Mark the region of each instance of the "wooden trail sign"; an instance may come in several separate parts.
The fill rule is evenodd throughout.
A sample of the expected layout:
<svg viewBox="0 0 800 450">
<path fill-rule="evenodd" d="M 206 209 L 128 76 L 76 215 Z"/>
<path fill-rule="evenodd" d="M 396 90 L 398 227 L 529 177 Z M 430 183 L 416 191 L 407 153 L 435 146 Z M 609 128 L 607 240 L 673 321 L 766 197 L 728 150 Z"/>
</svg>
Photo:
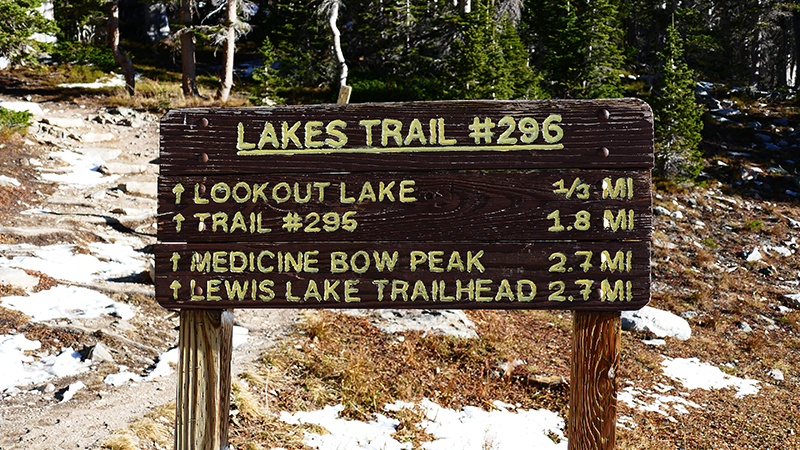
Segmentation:
<svg viewBox="0 0 800 450">
<path fill-rule="evenodd" d="M 619 310 L 641 309 L 650 300 L 651 170 L 653 166 L 653 116 L 648 104 L 636 99 L 572 101 L 474 101 L 171 110 L 162 120 L 156 259 L 156 298 L 164 307 L 181 309 L 181 381 L 178 397 L 176 448 L 226 448 L 232 308 L 477 308 L 577 310 L 574 317 L 569 434 L 570 449 L 613 448 L 616 407 L 616 378 L 619 360 Z"/>
<path fill-rule="evenodd" d="M 640 308 L 649 301 L 651 213 L 652 121 L 649 107 L 638 100 L 514 102 L 451 102 L 306 106 L 300 107 L 173 110 L 162 121 L 161 177 L 159 181 L 159 229 L 157 297 L 162 306 L 183 308 L 290 307 L 492 308 L 615 310 Z"/>
</svg>

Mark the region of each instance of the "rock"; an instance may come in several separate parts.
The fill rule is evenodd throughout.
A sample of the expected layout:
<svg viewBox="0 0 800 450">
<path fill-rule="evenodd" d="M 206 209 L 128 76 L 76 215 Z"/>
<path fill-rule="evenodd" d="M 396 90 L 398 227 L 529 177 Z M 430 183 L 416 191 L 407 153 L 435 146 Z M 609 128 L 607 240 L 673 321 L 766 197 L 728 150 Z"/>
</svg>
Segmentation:
<svg viewBox="0 0 800 450">
<path fill-rule="evenodd" d="M 671 250 L 678 248 L 679 247 L 675 244 L 658 238 L 654 238 L 653 241 L 653 245 L 656 247 L 663 248 Z"/>
<path fill-rule="evenodd" d="M 121 163 L 106 163 L 97 169 L 99 172 L 106 175 L 117 174 L 121 175 L 130 174 L 136 174 L 143 173 L 147 171 L 148 167 L 147 165 L 133 165 Z"/>
<path fill-rule="evenodd" d="M 719 115 L 711 114 L 709 114 L 709 117 L 717 122 L 721 123 L 725 123 L 736 126 L 742 125 L 740 123 Z M 718 111 L 722 111 L 720 110 L 715 110 Z"/>
<path fill-rule="evenodd" d="M 89 353 L 89 358 L 93 364 L 99 364 L 103 362 L 109 362 L 113 363 L 114 359 L 108 349 L 101 343 L 97 343 L 91 350 Z"/>
<path fill-rule="evenodd" d="M 153 366 L 155 365 L 155 361 L 150 358 L 145 357 L 137 355 L 133 354 L 135 355 L 131 355 L 131 359 L 140 364 L 142 364 L 148 367 Z"/>
<path fill-rule="evenodd" d="M 49 383 L 48 384 L 44 386 L 43 391 L 45 393 L 51 393 L 55 391 L 56 389 L 54 385 L 55 384 Z"/>
<path fill-rule="evenodd" d="M 99 123 L 104 125 L 107 124 L 116 124 L 120 118 L 108 113 L 104 112 L 97 115 L 94 120 Z"/>
<path fill-rule="evenodd" d="M 385 333 L 396 333 L 410 330 L 423 332 L 427 335 L 446 335 L 464 338 L 474 338 L 478 336 L 475 330 L 475 325 L 462 310 L 409 310 L 388 309 L 384 310 L 350 310 L 342 311 L 348 314 L 361 316 L 370 318 L 373 324 Z"/>
<path fill-rule="evenodd" d="M 789 172 L 785 169 L 779 164 L 778 163 L 774 163 L 767 167 L 767 172 L 771 174 L 782 175 L 789 175 Z"/>
<path fill-rule="evenodd" d="M 65 118 L 47 117 L 41 120 L 43 121 L 41 122 L 62 128 L 82 128 L 88 126 L 82 119 L 78 118 Z"/>
<path fill-rule="evenodd" d="M 751 326 L 746 322 L 742 321 L 739 321 L 735 323 L 736 328 L 743 332 L 747 333 L 751 333 L 753 330 Z"/>
<path fill-rule="evenodd" d="M 567 382 L 562 376 L 558 375 L 540 375 L 532 374 L 527 376 L 527 381 L 531 383 L 541 385 L 552 388 L 557 386 L 566 384 Z"/>
<path fill-rule="evenodd" d="M 698 316 L 697 312 L 693 311 L 685 311 L 681 313 L 680 312 L 680 317 L 681 317 L 685 319 L 693 319 L 697 317 Z"/>
<path fill-rule="evenodd" d="M 83 155 L 98 159 L 105 161 L 111 160 L 117 158 L 122 152 L 121 150 L 108 148 L 84 147 L 82 148 L 75 149 L 75 151 Z"/>
<path fill-rule="evenodd" d="M 783 372 L 779 369 L 773 368 L 775 369 L 771 369 L 766 373 L 776 381 L 784 381 L 785 379 Z"/>
<path fill-rule="evenodd" d="M 723 116 L 737 116 L 742 114 L 740 110 L 732 108 L 724 108 L 722 109 L 714 110 L 714 112 Z"/>
<path fill-rule="evenodd" d="M 658 337 L 673 337 L 680 340 L 688 340 L 691 336 L 691 328 L 688 322 L 684 319 L 670 312 L 646 306 L 637 311 L 623 311 L 621 315 L 622 329 L 627 330 L 644 331 L 652 333 Z"/>
<path fill-rule="evenodd" d="M 65 129 L 54 125 L 38 122 L 28 129 L 36 140 L 42 143 L 48 143 L 54 145 L 58 145 L 69 136 L 69 132 Z"/>
<path fill-rule="evenodd" d="M 669 210 L 661 206 L 654 206 L 653 211 L 654 215 L 658 216 L 662 216 L 663 215 L 668 216 L 671 214 Z"/>
<path fill-rule="evenodd" d="M 119 106 L 120 107 L 114 107 L 108 110 L 109 113 L 112 114 L 120 115 L 124 117 L 135 117 L 137 114 L 135 110 L 131 108 Z"/>
<path fill-rule="evenodd" d="M 764 144 L 765 149 L 771 151 L 776 151 L 781 149 L 782 148 L 778 145 L 768 142 Z"/>
<path fill-rule="evenodd" d="M 763 315 L 759 315 L 761 314 L 757 315 L 758 319 L 767 325 L 770 326 L 776 325 L 776 322 L 772 319 Z"/>
<path fill-rule="evenodd" d="M 765 245 L 764 250 L 769 253 L 775 253 L 781 256 L 786 257 L 793 255 L 793 251 L 786 247 L 780 246 L 766 246 Z"/>
<path fill-rule="evenodd" d="M 115 321 L 112 325 L 116 327 L 118 329 L 122 331 L 136 331 L 136 327 L 129 323 L 128 321 L 124 320 L 120 320 L 119 321 Z"/>
<path fill-rule="evenodd" d="M 115 139 L 116 136 L 112 133 L 100 133 L 90 132 L 82 134 L 77 137 L 81 142 L 92 143 L 109 141 Z"/>
<path fill-rule="evenodd" d="M 782 118 L 778 118 L 773 120 L 773 122 L 776 124 L 774 125 L 785 127 L 789 125 L 789 123 L 788 119 Z"/>
<path fill-rule="evenodd" d="M 680 211 L 676 211 L 669 215 L 673 218 L 677 220 L 683 220 L 684 218 L 684 216 L 682 212 Z"/>
<path fill-rule="evenodd" d="M 755 133 L 754 136 L 758 139 L 763 142 L 769 142 L 771 141 L 771 137 L 768 135 L 760 133 Z"/>
<path fill-rule="evenodd" d="M 786 294 L 781 297 L 781 301 L 783 302 L 785 306 L 795 309 L 800 309 L 800 292 L 795 294 Z"/>
<path fill-rule="evenodd" d="M 123 191 L 129 194 L 150 197 L 157 197 L 157 182 L 129 182 L 119 186 Z"/>
<path fill-rule="evenodd" d="M 748 126 L 755 129 L 761 129 L 763 126 L 760 122 L 756 121 L 750 121 L 752 122 L 748 122 L 747 125 Z"/>
<path fill-rule="evenodd" d="M 28 291 L 32 291 L 39 283 L 39 278 L 34 276 L 28 275 L 24 270 L 20 269 L 5 267 L 0 267 L 0 284 L 14 287 Z"/>
<path fill-rule="evenodd" d="M 754 179 L 755 179 L 756 175 L 750 170 L 741 167 L 740 172 L 740 179 L 743 181 L 750 181 Z"/>
<path fill-rule="evenodd" d="M 746 261 L 751 262 L 758 261 L 762 259 L 763 257 L 760 251 L 759 252 L 759 248 L 755 248 L 755 249 L 749 252 L 746 251 L 742 252 L 742 254 Z"/>
</svg>

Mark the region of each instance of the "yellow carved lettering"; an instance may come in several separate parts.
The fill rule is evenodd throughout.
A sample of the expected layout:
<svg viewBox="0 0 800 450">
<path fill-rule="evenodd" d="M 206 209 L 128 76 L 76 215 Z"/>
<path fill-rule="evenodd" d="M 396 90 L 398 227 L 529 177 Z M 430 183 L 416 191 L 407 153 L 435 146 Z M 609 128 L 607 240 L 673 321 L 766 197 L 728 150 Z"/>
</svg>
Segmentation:
<svg viewBox="0 0 800 450">
<path fill-rule="evenodd" d="M 319 121 L 309 121 L 305 123 L 304 132 L 305 130 L 304 142 L 306 148 L 319 148 L 324 145 L 324 141 L 314 141 L 313 138 L 317 136 L 322 134 L 322 130 L 318 129 L 318 127 L 322 127 L 324 126 L 323 122 Z"/>
<path fill-rule="evenodd" d="M 345 280 L 344 287 L 344 298 L 345 302 L 361 302 L 361 297 L 356 297 L 352 294 L 357 294 L 359 291 L 356 286 L 360 280 L 356 279 Z"/>
<path fill-rule="evenodd" d="M 373 127 L 381 124 L 381 120 L 374 119 L 372 120 L 362 120 L 358 123 L 365 128 L 366 136 L 366 145 L 371 147 L 373 144 Z"/>
<path fill-rule="evenodd" d="M 427 142 L 421 122 L 416 118 L 412 120 L 412 121 L 409 127 L 409 130 L 407 135 L 403 142 L 407 146 L 411 144 L 414 140 L 418 140 L 421 145 L 426 145 Z"/>
<path fill-rule="evenodd" d="M 265 120 L 265 122 L 258 145 L 258 149 L 263 149 L 267 143 L 271 143 L 276 150 L 280 146 L 273 124 Z"/>
<path fill-rule="evenodd" d="M 348 140 L 347 135 L 338 129 L 341 128 L 346 128 L 346 122 L 337 119 L 337 120 L 330 121 L 326 127 L 326 131 L 328 135 L 337 138 L 336 140 L 329 138 L 325 138 L 325 144 L 333 148 L 342 148 L 347 144 Z"/>
<path fill-rule="evenodd" d="M 416 202 L 417 198 L 407 195 L 414 192 L 415 180 L 404 180 L 400 182 L 399 199 L 401 203 L 407 203 Z"/>
<path fill-rule="evenodd" d="M 237 150 L 247 150 L 255 148 L 257 144 L 244 142 L 244 127 L 243 123 L 239 122 L 237 128 Z"/>
<path fill-rule="evenodd" d="M 220 291 L 221 280 L 215 279 L 207 280 L 207 290 L 206 301 L 218 301 L 222 300 L 222 297 L 218 295 L 212 295 L 212 294 Z"/>
</svg>

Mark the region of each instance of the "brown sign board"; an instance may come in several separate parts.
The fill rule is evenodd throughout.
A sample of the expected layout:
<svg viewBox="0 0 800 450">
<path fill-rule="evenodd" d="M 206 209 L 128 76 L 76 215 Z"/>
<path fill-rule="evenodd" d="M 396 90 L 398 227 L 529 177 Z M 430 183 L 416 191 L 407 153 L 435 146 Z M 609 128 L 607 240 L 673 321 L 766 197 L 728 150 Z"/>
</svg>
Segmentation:
<svg viewBox="0 0 800 450">
<path fill-rule="evenodd" d="M 571 309 L 589 303 L 599 303 L 606 308 L 645 304 L 649 298 L 649 242 L 610 242 L 509 243 L 386 242 L 364 243 L 285 243 L 159 244 L 155 265 L 166 269 L 171 275 L 157 279 L 158 292 L 167 294 L 159 299 L 165 307 L 207 307 L 230 308 L 256 307 L 461 308 L 536 308 Z"/>
<path fill-rule="evenodd" d="M 162 306 L 183 308 L 298 307 L 407 308 L 497 308 L 609 310 L 638 309 L 650 300 L 651 177 L 653 158 L 652 113 L 646 103 L 633 99 L 582 101 L 477 101 L 172 110 L 162 119 L 158 236 L 156 255 L 156 296 Z"/>
</svg>

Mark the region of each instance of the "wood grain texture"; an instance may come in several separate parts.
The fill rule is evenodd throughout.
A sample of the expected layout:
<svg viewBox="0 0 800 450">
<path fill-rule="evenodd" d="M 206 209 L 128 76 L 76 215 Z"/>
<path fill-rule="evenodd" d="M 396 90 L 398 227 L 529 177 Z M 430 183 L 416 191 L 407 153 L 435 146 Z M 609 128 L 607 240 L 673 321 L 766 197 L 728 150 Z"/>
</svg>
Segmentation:
<svg viewBox="0 0 800 450">
<path fill-rule="evenodd" d="M 619 310 L 639 309 L 650 301 L 650 242 L 612 242 L 524 242 L 471 244 L 443 242 L 305 243 L 158 244 L 156 251 L 156 297 L 162 306 L 170 308 L 390 308 L 574 309 Z M 466 292 L 455 299 L 456 282 L 465 286 L 483 280 L 482 300 Z M 517 288 L 519 280 L 528 280 L 536 286 L 536 296 L 519 302 Z M 407 283 L 406 295 L 398 293 L 392 297 L 393 279 Z M 321 297 L 304 297 L 313 280 Z M 359 300 L 348 301 L 343 291 L 348 279 L 353 290 L 351 297 Z M 337 294 L 324 295 L 325 280 Z M 502 280 L 509 282 L 505 294 L 500 296 Z M 289 252 L 292 262 L 280 261 L 281 255 Z M 522 281 L 525 295 L 532 292 L 528 283 Z M 338 262 L 332 263 L 332 252 L 339 252 Z M 585 294 L 586 280 L 590 280 L 589 294 Z M 275 297 L 267 300 L 267 286 Z M 391 270 L 387 260 L 394 258 Z M 386 280 L 380 292 L 380 280 Z M 417 281 L 422 283 L 414 294 Z M 436 296 L 434 289 L 445 294 Z M 265 280 L 271 284 L 260 287 Z"/>
<path fill-rule="evenodd" d="M 651 178 L 649 170 L 547 170 L 543 171 L 504 171 L 322 174 L 161 177 L 159 181 L 158 237 L 163 242 L 181 242 L 382 241 L 432 240 L 488 242 L 530 240 L 649 240 L 652 230 L 651 197 Z M 316 228 L 319 232 L 287 231 L 282 220 L 291 211 L 303 216 L 335 212 L 341 215 L 350 210 L 358 225 L 352 232 L 341 228 L 333 232 L 319 231 L 322 222 Z M 621 210 L 632 211 L 633 223 L 614 230 L 606 220 L 608 210 L 616 219 Z M 579 211 L 589 211 L 591 228 L 581 231 L 573 226 Z M 413 182 L 408 195 L 414 202 L 401 202 L 399 191 L 402 182 Z M 557 232 L 548 231 L 555 221 L 547 216 L 557 210 L 564 229 Z M 225 225 L 211 228 L 212 220 L 207 214 L 226 213 Z M 258 225 L 270 233 L 253 233 L 251 214 L 259 218 Z M 370 200 L 378 197 L 380 186 L 393 186 L 383 201 Z M 246 224 L 232 231 L 233 217 L 238 211 Z M 179 214 L 182 219 L 179 232 L 175 217 Z M 341 203 L 342 192 L 352 203 Z M 609 198 L 609 192 L 615 191 L 621 198 Z M 632 195 L 626 189 L 628 179 L 633 189 Z M 262 194 L 254 194 L 260 188 Z"/>
<path fill-rule="evenodd" d="M 620 314 L 615 312 L 575 311 L 573 317 L 573 332 L 571 356 L 570 402 L 569 421 L 569 450 L 609 450 L 614 448 L 616 436 L 615 432 L 617 404 L 617 375 L 619 371 L 621 338 L 620 337 Z"/>
<path fill-rule="evenodd" d="M 230 399 L 233 312 L 224 310 L 182 310 L 180 314 L 178 381 L 176 416 L 175 450 L 224 450 L 228 448 L 228 422 Z"/>
<path fill-rule="evenodd" d="M 293 106 L 249 108 L 196 108 L 171 110 L 161 119 L 160 172 L 165 176 L 261 173 L 298 173 L 353 171 L 524 169 L 557 168 L 651 168 L 653 164 L 653 115 L 649 106 L 639 99 L 509 101 L 465 101 Z M 434 151 L 387 153 L 345 153 L 332 149 L 324 154 L 237 156 L 238 124 L 243 124 L 243 142 L 258 143 L 266 120 L 278 127 L 284 120 L 291 126 L 297 122 L 318 121 L 327 124 L 334 120 L 345 120 L 348 140 L 345 148 L 373 149 L 382 147 L 378 137 L 370 146 L 360 121 L 390 119 L 403 121 L 406 131 L 415 117 L 424 125 L 431 119 L 444 119 L 447 139 L 452 139 L 459 146 L 477 146 L 469 128 L 475 118 L 497 122 L 508 115 L 518 121 L 525 117 L 532 117 L 540 124 L 551 114 L 561 114 L 559 125 L 564 130 L 563 148 L 555 150 L 537 149 L 509 151 L 456 151 L 440 145 Z M 497 125 L 492 140 L 496 143 L 504 128 Z M 296 133 L 298 140 L 306 140 L 302 124 Z M 601 119 L 603 110 L 610 112 L 607 120 Z M 608 149 L 608 156 L 603 156 L 599 150 L 604 147 Z M 389 141 L 387 148 L 397 145 Z"/>
</svg>

